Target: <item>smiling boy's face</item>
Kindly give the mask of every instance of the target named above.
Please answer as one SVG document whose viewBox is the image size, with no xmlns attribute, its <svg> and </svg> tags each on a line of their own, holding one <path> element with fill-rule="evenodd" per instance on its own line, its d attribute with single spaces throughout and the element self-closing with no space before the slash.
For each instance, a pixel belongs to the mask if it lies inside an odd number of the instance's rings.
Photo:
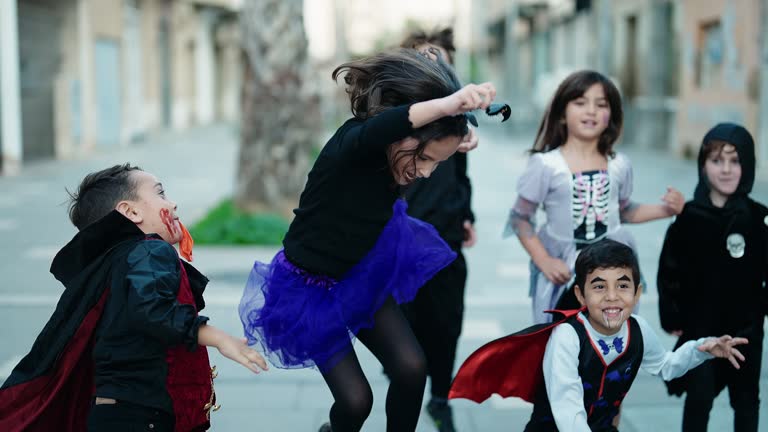
<svg viewBox="0 0 768 432">
<path fill-rule="evenodd" d="M 575 294 L 582 306 L 586 306 L 590 323 L 594 329 L 603 334 L 608 335 L 615 334 L 629 317 L 640 296 L 642 290 L 634 282 L 631 268 L 617 267 L 619 268 L 599 268 L 587 274 L 583 288 L 575 287 Z"/>
</svg>

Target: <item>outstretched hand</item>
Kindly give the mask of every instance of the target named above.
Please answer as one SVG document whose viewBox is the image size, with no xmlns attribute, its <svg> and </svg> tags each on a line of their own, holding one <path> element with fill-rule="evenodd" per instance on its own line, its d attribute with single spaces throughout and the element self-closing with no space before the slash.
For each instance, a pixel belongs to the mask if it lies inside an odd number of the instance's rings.
<svg viewBox="0 0 768 432">
<path fill-rule="evenodd" d="M 662 200 L 667 208 L 667 212 L 672 216 L 677 215 L 681 213 L 685 204 L 685 199 L 681 192 L 676 189 L 672 187 L 667 187 L 667 191 L 662 198 Z"/>
<path fill-rule="evenodd" d="M 699 346 L 698 350 L 702 352 L 707 352 L 716 357 L 728 359 L 736 369 L 741 369 L 737 359 L 744 363 L 745 359 L 742 353 L 734 347 L 738 345 L 743 345 L 748 343 L 747 338 L 733 338 L 727 334 L 718 338 L 711 338 Z"/>
<path fill-rule="evenodd" d="M 267 371 L 268 367 L 266 362 L 260 354 L 246 345 L 246 339 L 242 338 L 238 339 L 228 335 L 226 336 L 217 347 L 220 353 L 224 356 L 246 367 L 255 373 L 260 373 L 259 369 Z"/>
<path fill-rule="evenodd" d="M 486 109 L 494 99 L 496 95 L 496 88 L 489 82 L 481 84 L 469 84 L 447 97 L 443 98 L 444 108 L 444 112 L 446 116 L 454 116 L 478 109 Z"/>
</svg>

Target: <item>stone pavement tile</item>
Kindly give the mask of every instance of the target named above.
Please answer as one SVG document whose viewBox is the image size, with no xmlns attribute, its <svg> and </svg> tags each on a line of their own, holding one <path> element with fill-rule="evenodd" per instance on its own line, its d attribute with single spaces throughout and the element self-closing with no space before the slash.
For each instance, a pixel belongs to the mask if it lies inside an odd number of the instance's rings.
<svg viewBox="0 0 768 432">
<path fill-rule="evenodd" d="M 327 418 L 330 407 L 333 402 L 333 398 L 329 390 L 319 372 L 314 371 L 317 375 L 318 379 L 312 380 L 305 380 L 300 384 L 301 394 L 297 402 L 297 408 L 303 411 L 310 410 L 324 410 Z"/>
<path fill-rule="evenodd" d="M 531 411 L 527 408 L 521 408 L 501 409 L 495 408 L 491 402 L 487 401 L 480 405 L 467 401 L 475 406 L 464 409 L 462 409 L 460 404 L 456 404 L 458 413 L 462 415 L 466 413 L 470 424 L 468 431 L 487 432 L 493 432 L 522 431 L 530 418 Z"/>
<path fill-rule="evenodd" d="M 266 412 L 283 409 L 298 409 L 300 400 L 303 396 L 302 386 L 298 383 L 270 383 L 257 379 L 251 381 L 238 379 L 224 379 L 220 376 L 214 380 L 218 402 L 229 411 Z"/>
<path fill-rule="evenodd" d="M 228 411 L 224 406 L 220 411 L 212 414 L 212 426 L 210 432 L 238 432 L 245 431 L 268 432 L 304 432 L 302 431 L 313 432 L 317 431 L 322 423 L 324 414 L 318 410 L 310 412 L 297 412 L 293 409 L 275 409 L 263 412 L 255 412 L 248 410 Z"/>
<path fill-rule="evenodd" d="M 682 407 L 664 405 L 664 403 L 652 406 L 637 407 L 623 406 L 620 428 L 621 432 L 670 431 L 680 431 L 682 422 Z M 710 418 L 708 430 L 713 431 L 727 431 L 732 430 L 733 420 L 732 410 L 720 412 L 713 412 Z"/>
</svg>

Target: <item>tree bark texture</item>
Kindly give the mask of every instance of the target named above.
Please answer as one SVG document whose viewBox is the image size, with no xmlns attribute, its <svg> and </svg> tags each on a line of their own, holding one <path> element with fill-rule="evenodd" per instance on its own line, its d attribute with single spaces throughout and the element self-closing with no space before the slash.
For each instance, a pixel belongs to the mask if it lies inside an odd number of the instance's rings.
<svg viewBox="0 0 768 432">
<path fill-rule="evenodd" d="M 303 0 L 246 0 L 241 11 L 241 24 L 244 65 L 239 159 L 235 191 L 235 204 L 242 210 L 250 212 L 267 210 L 285 214 L 295 205 L 303 188 L 311 161 L 311 149 L 320 137 L 320 124 L 319 96 L 309 61 L 308 44 L 303 23 Z"/>
</svg>

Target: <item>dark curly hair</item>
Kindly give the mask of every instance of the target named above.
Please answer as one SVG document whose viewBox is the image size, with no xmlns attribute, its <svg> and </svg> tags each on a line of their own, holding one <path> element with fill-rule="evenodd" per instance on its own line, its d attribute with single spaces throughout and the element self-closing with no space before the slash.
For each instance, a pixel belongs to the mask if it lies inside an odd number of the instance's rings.
<svg viewBox="0 0 768 432">
<path fill-rule="evenodd" d="M 67 190 L 69 197 L 69 203 L 68 212 L 71 222 L 80 230 L 95 222 L 110 213 L 121 200 L 137 200 L 136 182 L 131 175 L 134 171 L 141 171 L 141 168 L 127 163 L 121 165 L 116 165 L 106 169 L 86 175 L 74 193 Z"/>
</svg>

